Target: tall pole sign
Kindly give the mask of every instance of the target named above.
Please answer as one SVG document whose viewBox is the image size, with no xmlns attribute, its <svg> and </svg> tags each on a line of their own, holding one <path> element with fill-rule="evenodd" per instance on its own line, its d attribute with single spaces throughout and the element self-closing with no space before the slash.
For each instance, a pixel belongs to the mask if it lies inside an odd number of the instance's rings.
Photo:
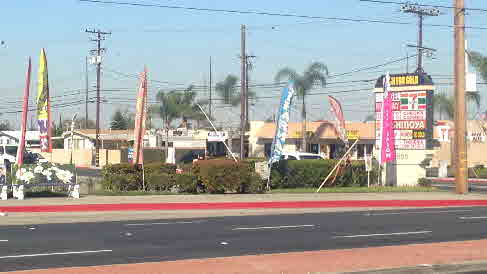
<svg viewBox="0 0 487 274">
<path fill-rule="evenodd" d="M 394 174 L 393 179 L 388 174 L 388 184 L 397 185 L 412 185 L 417 183 L 417 179 L 425 176 L 425 171 L 419 164 L 427 157 L 428 151 L 433 148 L 433 97 L 434 85 L 430 75 L 423 73 L 408 73 L 404 74 L 390 74 L 389 89 L 392 94 L 392 103 L 390 102 L 392 110 L 392 122 L 394 137 L 394 145 L 396 152 L 396 161 L 387 165 L 386 171 Z M 377 81 L 374 89 L 376 100 L 375 108 L 376 116 L 376 148 L 380 154 L 382 136 L 381 135 L 384 95 L 384 80 L 385 76 L 381 76 Z"/>
</svg>

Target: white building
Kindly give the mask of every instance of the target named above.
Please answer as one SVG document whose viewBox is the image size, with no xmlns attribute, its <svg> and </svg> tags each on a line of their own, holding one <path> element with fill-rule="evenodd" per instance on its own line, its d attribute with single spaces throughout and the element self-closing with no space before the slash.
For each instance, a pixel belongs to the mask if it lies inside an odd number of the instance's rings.
<svg viewBox="0 0 487 274">
<path fill-rule="evenodd" d="M 20 141 L 21 135 L 21 131 L 0 131 L 0 145 L 18 145 Z M 29 148 L 39 148 L 40 146 L 40 136 L 39 131 L 26 131 L 26 147 Z"/>
</svg>

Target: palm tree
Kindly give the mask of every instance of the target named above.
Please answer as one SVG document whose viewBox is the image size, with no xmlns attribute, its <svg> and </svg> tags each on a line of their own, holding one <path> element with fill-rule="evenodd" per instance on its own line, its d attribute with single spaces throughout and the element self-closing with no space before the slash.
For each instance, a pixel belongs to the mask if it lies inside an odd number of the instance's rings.
<svg viewBox="0 0 487 274">
<path fill-rule="evenodd" d="M 452 96 L 448 96 L 444 94 L 435 94 L 433 98 L 433 102 L 434 108 L 439 115 L 439 120 L 443 120 L 443 114 L 445 114 L 445 118 L 450 120 L 454 119 L 455 107 L 455 98 Z M 477 108 L 481 107 L 480 106 L 480 96 L 478 92 L 466 92 L 466 99 L 467 103 L 474 103 Z"/>
<path fill-rule="evenodd" d="M 483 56 L 483 55 L 477 52 L 473 51 L 469 52 L 468 53 L 469 59 L 472 65 L 477 69 L 481 76 L 484 81 L 487 81 L 487 56 Z"/>
<path fill-rule="evenodd" d="M 375 114 L 369 114 L 365 117 L 364 122 L 372 121 L 375 121 L 376 117 L 375 119 Z"/>
<path fill-rule="evenodd" d="M 307 68 L 302 75 L 297 73 L 295 70 L 289 67 L 285 67 L 278 72 L 275 77 L 275 81 L 278 82 L 284 79 L 293 80 L 294 82 L 298 98 L 302 98 L 302 146 L 301 151 L 306 151 L 306 102 L 305 100 L 310 91 L 316 83 L 320 84 L 323 88 L 326 84 L 326 79 L 328 75 L 328 69 L 326 65 L 320 62 L 313 62 Z"/>
<path fill-rule="evenodd" d="M 240 103 L 240 94 L 237 90 L 236 86 L 238 81 L 238 77 L 234 75 L 230 74 L 226 76 L 226 77 L 223 81 L 216 83 L 215 88 L 219 96 L 221 97 L 223 104 L 227 104 L 233 106 L 238 106 Z"/>
</svg>

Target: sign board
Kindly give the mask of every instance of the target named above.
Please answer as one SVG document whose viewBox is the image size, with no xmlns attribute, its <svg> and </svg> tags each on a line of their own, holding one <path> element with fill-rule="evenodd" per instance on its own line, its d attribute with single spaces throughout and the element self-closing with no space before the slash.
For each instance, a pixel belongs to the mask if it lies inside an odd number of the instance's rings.
<svg viewBox="0 0 487 274">
<path fill-rule="evenodd" d="M 347 130 L 347 139 L 352 140 L 354 140 L 359 139 L 360 135 L 359 137 L 359 131 L 357 130 Z"/>
<path fill-rule="evenodd" d="M 426 149 L 426 140 L 424 139 L 412 139 L 410 140 L 395 140 L 395 147 L 396 149 L 405 150 L 422 150 Z"/>
<path fill-rule="evenodd" d="M 394 129 L 425 129 L 425 127 L 426 121 L 422 120 L 414 121 L 396 120 L 393 121 L 394 127 Z"/>
<path fill-rule="evenodd" d="M 396 149 L 401 150 L 415 150 L 426 149 L 428 142 L 432 137 L 433 133 L 433 109 L 431 106 L 434 86 L 431 78 L 426 74 L 416 74 L 394 74 L 390 75 L 390 85 L 393 96 L 392 109 L 393 107 L 393 123 Z M 377 80 L 375 87 L 376 141 L 378 146 L 380 146 L 381 135 L 382 105 L 384 95 L 382 91 L 384 75 Z"/>
<path fill-rule="evenodd" d="M 133 162 L 134 150 L 133 148 L 128 148 L 128 162 L 131 163 Z"/>
<path fill-rule="evenodd" d="M 437 126 L 436 128 L 437 132 L 438 138 L 437 138 L 439 142 L 449 142 L 450 140 L 449 136 L 450 132 L 450 126 Z"/>
<path fill-rule="evenodd" d="M 393 114 L 393 119 L 396 120 L 414 121 L 415 120 L 426 120 L 426 111 L 424 110 L 420 110 L 416 111 L 394 111 Z"/>
<path fill-rule="evenodd" d="M 207 138 L 208 142 L 225 142 L 223 141 L 227 140 L 227 134 L 224 132 L 208 132 L 208 136 Z"/>
<path fill-rule="evenodd" d="M 365 157 L 365 166 L 366 172 L 372 171 L 372 156 L 371 154 L 367 154 Z"/>
<path fill-rule="evenodd" d="M 472 132 L 468 132 L 468 140 L 473 143 L 481 143 L 485 142 L 486 138 L 486 136 L 484 132 L 479 131 L 476 131 Z"/>
</svg>

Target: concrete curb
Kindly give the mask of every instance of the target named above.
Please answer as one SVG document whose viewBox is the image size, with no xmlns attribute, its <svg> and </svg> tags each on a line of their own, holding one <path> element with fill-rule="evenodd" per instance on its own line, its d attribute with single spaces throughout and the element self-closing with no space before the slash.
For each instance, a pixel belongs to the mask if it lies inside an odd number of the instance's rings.
<svg viewBox="0 0 487 274">
<path fill-rule="evenodd" d="M 58 205 L 11 206 L 6 206 L 0 207 L 0 212 L 73 212 L 108 211 L 144 211 L 167 210 L 224 210 L 247 209 L 283 209 L 322 208 L 364 208 L 379 207 L 377 208 L 400 207 L 441 207 L 464 206 L 487 206 L 487 200 L 342 200 L 340 201 L 291 201 L 269 202 L 239 202 L 185 203 L 131 203 L 109 204 L 80 204 Z"/>
</svg>

